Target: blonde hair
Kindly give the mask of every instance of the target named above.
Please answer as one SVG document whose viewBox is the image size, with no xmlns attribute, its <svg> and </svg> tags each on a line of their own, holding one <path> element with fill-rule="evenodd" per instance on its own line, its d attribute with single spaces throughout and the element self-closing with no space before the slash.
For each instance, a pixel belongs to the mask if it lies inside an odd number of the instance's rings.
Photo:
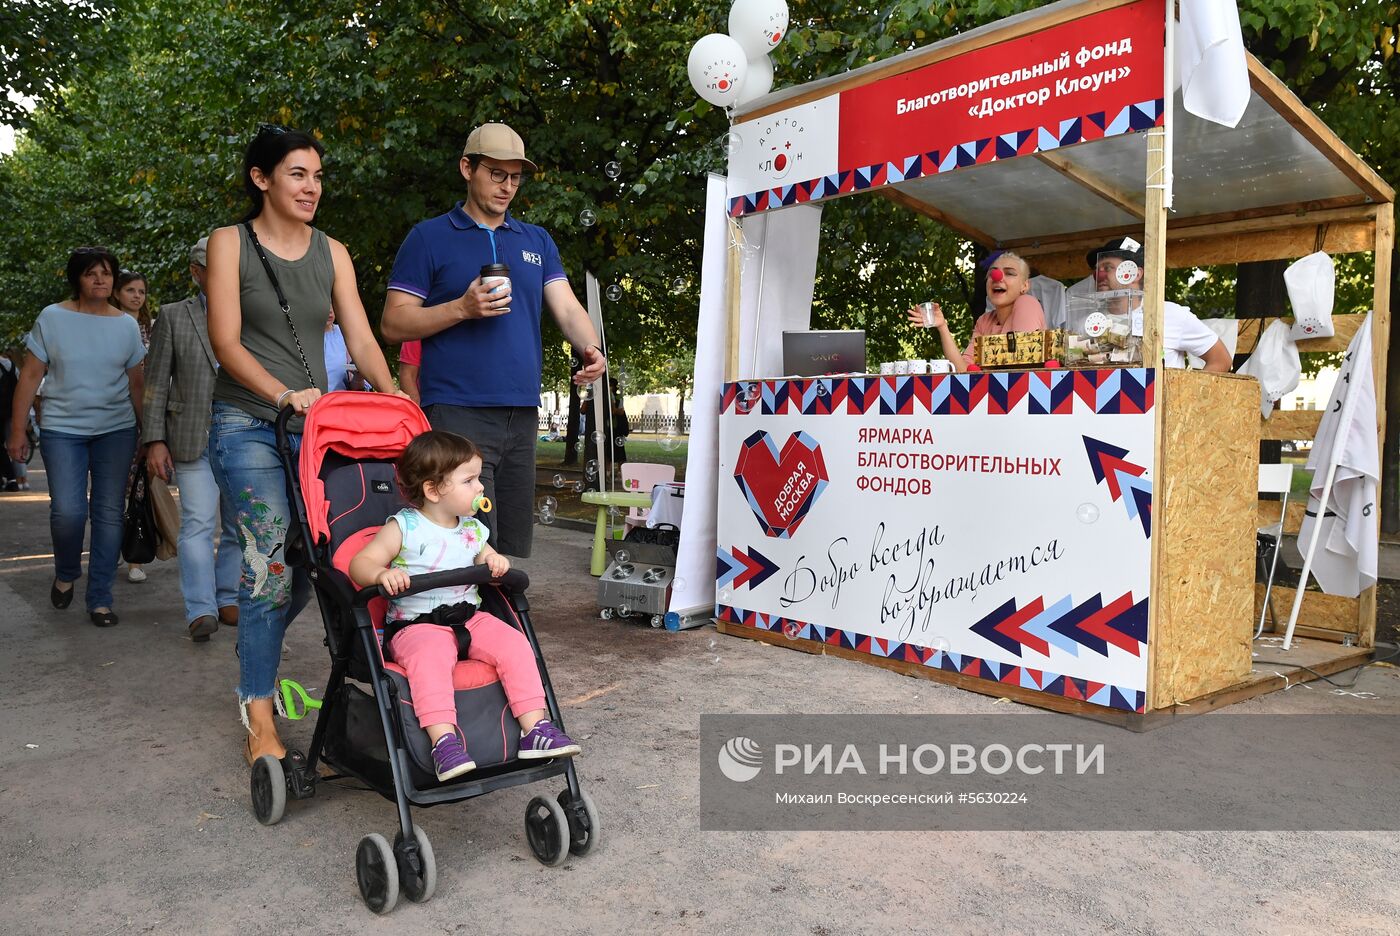
<svg viewBox="0 0 1400 936">
<path fill-rule="evenodd" d="M 1005 259 L 1010 258 L 1019 262 L 1021 269 L 1023 275 L 1027 281 L 1031 278 L 1031 269 L 1028 261 L 1014 251 L 1006 250 L 997 255 L 992 265 L 993 266 Z"/>
</svg>

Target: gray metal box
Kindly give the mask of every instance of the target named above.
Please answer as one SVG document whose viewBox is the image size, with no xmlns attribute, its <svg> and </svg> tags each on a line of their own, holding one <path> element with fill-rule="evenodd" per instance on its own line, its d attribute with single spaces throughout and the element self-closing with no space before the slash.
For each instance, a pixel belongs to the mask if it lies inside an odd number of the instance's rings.
<svg viewBox="0 0 1400 936">
<path fill-rule="evenodd" d="M 659 626 L 669 606 L 670 592 L 674 576 L 674 569 L 668 565 L 650 564 L 632 561 L 620 562 L 615 560 L 606 569 L 598 583 L 598 603 L 607 618 L 609 610 L 615 610 L 622 617 L 641 615 L 655 618 L 654 626 Z"/>
</svg>

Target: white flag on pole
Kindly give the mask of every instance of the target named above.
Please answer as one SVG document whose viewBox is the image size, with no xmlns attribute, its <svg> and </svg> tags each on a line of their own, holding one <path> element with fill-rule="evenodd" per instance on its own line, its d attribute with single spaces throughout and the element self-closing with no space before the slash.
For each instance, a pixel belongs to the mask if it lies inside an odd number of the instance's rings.
<svg viewBox="0 0 1400 936">
<path fill-rule="evenodd" d="M 1342 368 L 1324 415 L 1307 464 L 1313 473 L 1307 512 L 1299 534 L 1300 548 L 1318 538 L 1317 548 L 1312 560 L 1312 574 L 1325 593 L 1354 597 L 1377 582 L 1379 460 L 1377 406 L 1373 368 L 1370 313 L 1348 347 Z M 1330 492 L 1325 491 L 1329 469 L 1335 464 Z M 1327 499 L 1326 510 L 1320 510 L 1324 495 Z"/>
<path fill-rule="evenodd" d="M 1231 128 L 1237 127 L 1251 99 L 1248 71 L 1237 6 L 1233 0 L 1180 0 L 1180 25 L 1176 32 L 1177 58 L 1184 107 L 1191 114 Z"/>
</svg>

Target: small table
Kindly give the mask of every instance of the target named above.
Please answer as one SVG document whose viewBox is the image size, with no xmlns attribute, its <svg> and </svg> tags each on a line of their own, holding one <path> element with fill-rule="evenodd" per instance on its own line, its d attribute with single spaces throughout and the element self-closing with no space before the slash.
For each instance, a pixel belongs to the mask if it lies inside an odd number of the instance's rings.
<svg viewBox="0 0 1400 936">
<path fill-rule="evenodd" d="M 590 573 L 594 576 L 601 576 L 607 568 L 605 544 L 607 525 L 607 511 L 608 507 L 631 508 L 650 508 L 652 504 L 651 493 L 613 491 L 609 492 L 590 491 L 582 494 L 581 499 L 585 504 L 598 505 L 593 548 L 591 558 Z"/>
</svg>

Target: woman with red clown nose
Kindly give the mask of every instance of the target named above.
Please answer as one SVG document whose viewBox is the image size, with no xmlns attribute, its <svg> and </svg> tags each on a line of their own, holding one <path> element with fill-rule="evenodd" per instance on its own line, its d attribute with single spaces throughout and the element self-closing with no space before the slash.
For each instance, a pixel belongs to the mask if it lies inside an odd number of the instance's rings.
<svg viewBox="0 0 1400 936">
<path fill-rule="evenodd" d="M 910 308 L 907 313 L 910 325 L 937 329 L 944 355 L 959 373 L 973 368 L 975 339 L 979 336 L 1043 330 L 1046 326 L 1045 314 L 1040 302 L 1028 292 L 1030 285 L 1030 269 L 1026 261 L 1017 254 L 1007 251 L 991 257 L 985 283 L 987 298 L 992 307 L 975 320 L 972 338 L 965 349 L 960 350 L 938 303 L 932 303 L 932 318 L 928 322 L 918 308 Z"/>
</svg>

